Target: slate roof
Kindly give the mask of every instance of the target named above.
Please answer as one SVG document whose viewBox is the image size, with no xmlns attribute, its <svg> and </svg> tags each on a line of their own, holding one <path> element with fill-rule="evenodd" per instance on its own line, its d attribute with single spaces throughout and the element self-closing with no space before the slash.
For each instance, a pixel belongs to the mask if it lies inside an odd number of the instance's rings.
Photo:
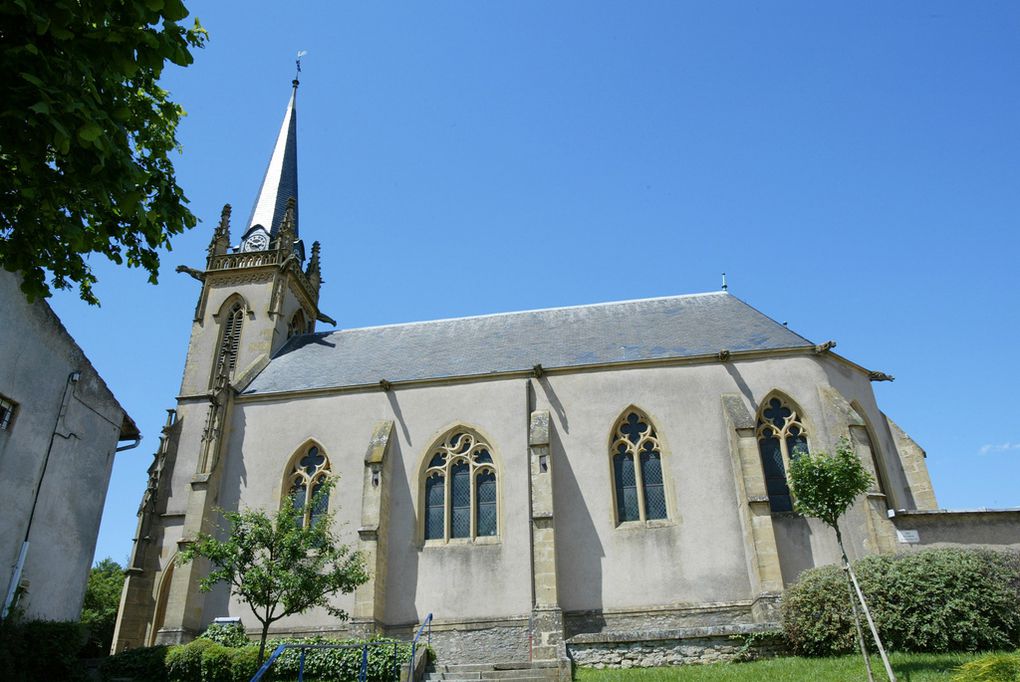
<svg viewBox="0 0 1020 682">
<path fill-rule="evenodd" d="M 291 339 L 242 393 L 257 394 L 377 384 L 382 380 L 393 382 L 491 374 L 527 370 L 540 363 L 545 369 L 579 367 L 608 363 L 703 356 L 727 349 L 731 351 L 772 350 L 810 347 L 814 344 L 726 292 L 718 292 L 400 324 L 302 335 Z"/>
</svg>

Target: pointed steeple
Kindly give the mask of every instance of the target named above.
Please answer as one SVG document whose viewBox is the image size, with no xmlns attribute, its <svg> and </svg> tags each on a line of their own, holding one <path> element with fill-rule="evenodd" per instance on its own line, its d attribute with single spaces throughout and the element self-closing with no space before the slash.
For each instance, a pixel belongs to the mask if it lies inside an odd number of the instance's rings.
<svg viewBox="0 0 1020 682">
<path fill-rule="evenodd" d="M 293 229 L 296 237 L 298 230 L 298 220 L 297 199 L 298 193 L 296 119 L 296 95 L 299 82 L 295 78 L 292 93 L 275 146 L 251 214 L 242 242 L 242 250 L 249 251 L 265 250 L 277 236 L 287 208 L 288 199 L 294 199 L 293 220 Z"/>
</svg>

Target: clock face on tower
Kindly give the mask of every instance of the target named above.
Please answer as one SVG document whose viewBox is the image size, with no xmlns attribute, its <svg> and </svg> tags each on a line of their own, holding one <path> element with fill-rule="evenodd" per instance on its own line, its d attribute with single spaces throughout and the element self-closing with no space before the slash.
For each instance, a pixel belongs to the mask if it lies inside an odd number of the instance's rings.
<svg viewBox="0 0 1020 682">
<path fill-rule="evenodd" d="M 266 250 L 268 246 L 268 236 L 262 231 L 256 231 L 246 239 L 242 247 L 242 251 L 246 252 Z"/>
</svg>

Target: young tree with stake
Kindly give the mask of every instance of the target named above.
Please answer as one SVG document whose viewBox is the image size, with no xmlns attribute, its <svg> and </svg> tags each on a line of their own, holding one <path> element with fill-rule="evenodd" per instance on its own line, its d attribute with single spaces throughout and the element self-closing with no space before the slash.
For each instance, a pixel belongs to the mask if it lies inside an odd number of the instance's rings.
<svg viewBox="0 0 1020 682">
<path fill-rule="evenodd" d="M 864 468 L 847 438 L 843 436 L 837 444 L 835 454 L 796 452 L 790 463 L 790 486 L 794 501 L 794 510 L 801 514 L 820 519 L 834 530 L 842 557 L 843 567 L 846 573 L 859 644 L 864 658 L 869 680 L 873 680 L 870 662 L 854 598 L 855 593 L 861 605 L 890 681 L 897 682 L 891 666 L 846 553 L 838 521 L 858 496 L 866 492 L 872 483 L 872 477 Z"/>
</svg>

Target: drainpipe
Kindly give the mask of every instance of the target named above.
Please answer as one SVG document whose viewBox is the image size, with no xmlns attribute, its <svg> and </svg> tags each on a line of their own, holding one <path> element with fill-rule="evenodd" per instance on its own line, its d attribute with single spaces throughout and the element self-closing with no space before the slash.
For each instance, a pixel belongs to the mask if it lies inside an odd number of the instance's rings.
<svg viewBox="0 0 1020 682">
<path fill-rule="evenodd" d="M 115 452 L 120 452 L 136 448 L 140 443 L 143 437 L 139 436 L 134 439 L 134 442 L 126 445 L 122 446 L 116 448 Z"/>
<path fill-rule="evenodd" d="M 78 438 L 76 434 L 70 433 L 66 435 L 58 433 L 58 429 L 65 412 L 69 388 L 80 380 L 81 372 L 76 370 L 68 375 L 65 385 L 61 403 L 44 459 L 41 472 L 35 488 L 32 505 L 24 538 L 11 578 L 0 618 L 5 620 L 16 595 L 29 546 L 29 538 L 34 516 L 55 437 L 59 435 L 66 440 L 72 437 Z"/>
</svg>

